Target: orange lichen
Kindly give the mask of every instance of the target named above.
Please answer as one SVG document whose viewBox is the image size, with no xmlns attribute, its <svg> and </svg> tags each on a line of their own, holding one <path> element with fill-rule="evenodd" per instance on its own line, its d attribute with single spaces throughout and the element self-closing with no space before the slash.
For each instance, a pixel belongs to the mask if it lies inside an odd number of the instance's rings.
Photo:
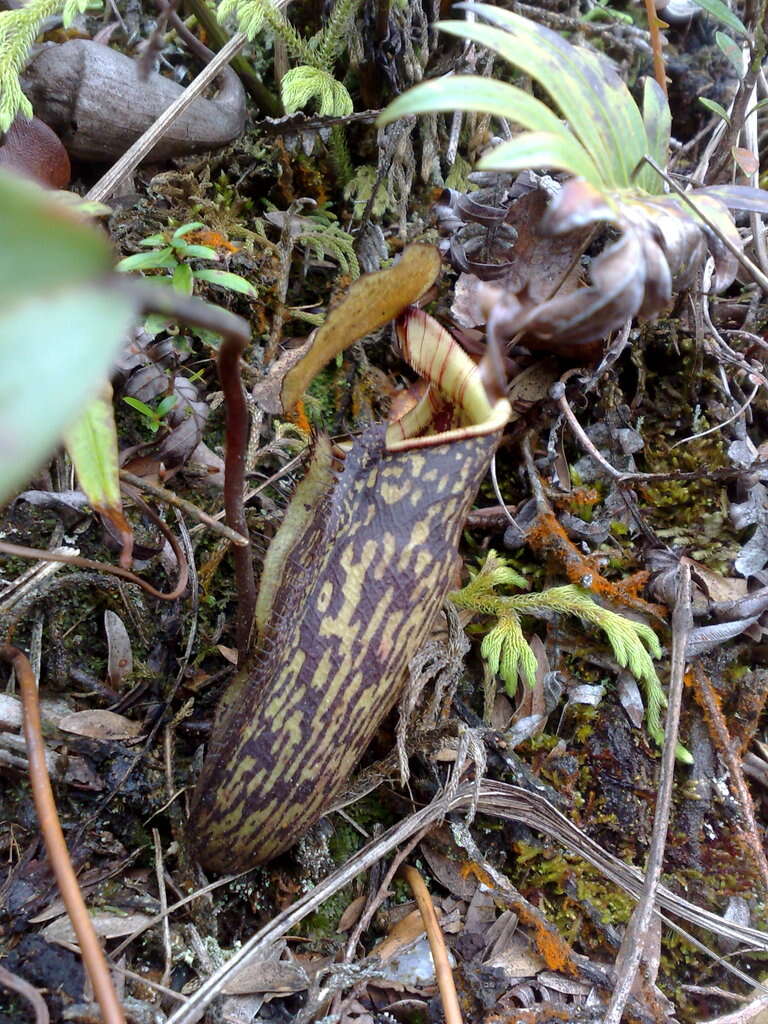
<svg viewBox="0 0 768 1024">
<path fill-rule="evenodd" d="M 220 232 L 206 229 L 200 229 L 190 232 L 186 237 L 186 241 L 216 249 L 220 249 L 230 253 L 235 253 L 239 251 L 241 247 L 229 241 L 226 235 Z"/>
<path fill-rule="evenodd" d="M 312 433 L 311 425 L 307 416 L 305 405 L 303 400 L 299 400 L 291 412 L 289 413 L 287 418 L 304 434 L 308 436 Z"/>
<path fill-rule="evenodd" d="M 459 873 L 463 879 L 474 877 L 482 884 L 489 888 L 494 888 L 494 883 L 491 877 L 480 865 L 473 861 L 467 861 L 462 864 L 459 869 Z"/>
<path fill-rule="evenodd" d="M 552 560 L 570 582 L 589 590 L 599 596 L 620 606 L 626 606 L 661 619 L 665 611 L 663 607 L 646 601 L 637 595 L 648 580 L 648 572 L 635 573 L 619 583 L 613 583 L 602 576 L 593 559 L 582 554 L 569 538 L 554 514 L 548 510 L 540 510 L 526 533 L 526 542 L 536 552 Z"/>
</svg>

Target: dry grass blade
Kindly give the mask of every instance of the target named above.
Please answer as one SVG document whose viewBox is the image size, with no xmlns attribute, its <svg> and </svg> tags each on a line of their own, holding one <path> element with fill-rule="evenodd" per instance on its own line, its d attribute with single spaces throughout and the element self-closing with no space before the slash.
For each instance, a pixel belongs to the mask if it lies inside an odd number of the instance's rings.
<svg viewBox="0 0 768 1024">
<path fill-rule="evenodd" d="M 643 872 L 611 855 L 569 821 L 567 817 L 538 795 L 508 784 L 483 781 L 479 788 L 479 797 L 474 783 L 463 784 L 449 800 L 441 793 L 432 802 L 361 849 L 344 865 L 255 934 L 191 996 L 187 1004 L 173 1013 L 166 1024 L 194 1024 L 203 1017 L 206 1008 L 245 961 L 260 954 L 329 898 L 412 836 L 432 823 L 443 819 L 447 812 L 461 812 L 476 806 L 477 812 L 520 822 L 553 838 L 567 850 L 581 857 L 635 899 L 639 899 L 643 890 Z M 729 921 L 678 896 L 662 885 L 656 893 L 659 908 L 683 919 L 744 944 L 768 951 L 768 934 Z M 677 929 L 677 925 L 665 917 L 665 922 Z"/>
<path fill-rule="evenodd" d="M 101 1008 L 104 1024 L 125 1024 L 125 1018 L 114 988 L 104 956 L 82 896 L 70 859 L 56 808 L 46 765 L 36 681 L 28 659 L 15 647 L 4 645 L 0 647 L 0 659 L 13 665 L 19 682 L 24 709 L 24 732 L 28 755 L 30 780 L 36 810 L 48 855 L 60 892 L 79 942 L 83 960 L 97 1000 Z"/>
<path fill-rule="evenodd" d="M 422 917 L 432 955 L 438 987 L 443 1007 L 446 1024 L 462 1024 L 462 1017 L 453 976 L 444 939 L 430 894 L 420 873 L 412 866 L 403 866 L 401 873 L 410 886 Z"/>
<path fill-rule="evenodd" d="M 626 929 L 617 961 L 617 981 L 604 1020 L 606 1024 L 619 1024 L 641 960 L 644 954 L 644 944 L 655 909 L 656 895 L 662 868 L 671 804 L 679 720 L 684 681 L 686 648 L 692 625 L 690 565 L 680 562 L 677 596 L 673 617 L 673 642 L 670 675 L 670 689 L 659 788 L 652 836 L 641 898 Z"/>
</svg>

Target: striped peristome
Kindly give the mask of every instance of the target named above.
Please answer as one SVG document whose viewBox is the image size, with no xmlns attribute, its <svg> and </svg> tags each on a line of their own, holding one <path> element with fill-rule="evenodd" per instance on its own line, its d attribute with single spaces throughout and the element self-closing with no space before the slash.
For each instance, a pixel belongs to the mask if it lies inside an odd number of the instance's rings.
<svg viewBox="0 0 768 1024">
<path fill-rule="evenodd" d="M 239 870 L 270 859 L 290 846 L 332 803 L 402 688 L 410 661 L 428 635 L 452 581 L 461 530 L 511 411 L 506 398 L 489 399 L 480 372 L 447 332 L 419 310 L 407 310 L 398 329 L 406 356 L 411 324 L 420 332 L 420 346 L 440 354 L 413 357 L 418 369 L 432 363 L 433 406 L 451 414 L 448 430 L 428 435 L 422 412 L 412 418 L 421 436 L 409 438 L 400 427 L 371 427 L 354 443 L 340 472 L 333 472 L 327 440 L 318 439 L 314 463 L 268 553 L 264 570 L 279 572 L 279 582 L 270 579 L 257 608 L 258 649 L 224 694 L 202 773 L 193 798 L 191 834 L 202 864 L 216 871 Z M 477 423 L 478 409 L 486 420 Z"/>
</svg>

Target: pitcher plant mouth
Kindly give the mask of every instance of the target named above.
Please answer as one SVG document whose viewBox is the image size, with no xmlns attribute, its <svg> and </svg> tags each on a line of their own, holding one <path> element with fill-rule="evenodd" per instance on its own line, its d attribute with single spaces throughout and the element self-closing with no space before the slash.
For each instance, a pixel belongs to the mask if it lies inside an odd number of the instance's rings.
<svg viewBox="0 0 768 1024">
<path fill-rule="evenodd" d="M 490 370 L 490 361 L 476 365 L 447 330 L 421 309 L 411 305 L 399 315 L 396 322 L 396 332 L 402 356 L 419 375 L 429 382 L 427 391 L 415 406 L 387 428 L 385 450 L 392 452 L 433 446 L 496 433 L 504 428 L 512 413 L 511 404 L 505 396 L 492 401 L 485 382 Z M 437 422 L 448 422 L 448 429 L 427 433 Z"/>
</svg>

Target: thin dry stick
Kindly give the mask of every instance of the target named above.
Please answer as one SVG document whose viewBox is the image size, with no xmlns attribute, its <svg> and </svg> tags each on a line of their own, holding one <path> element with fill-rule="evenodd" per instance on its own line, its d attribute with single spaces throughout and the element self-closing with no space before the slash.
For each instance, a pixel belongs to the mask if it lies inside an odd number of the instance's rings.
<svg viewBox="0 0 768 1024">
<path fill-rule="evenodd" d="M 550 392 L 550 396 L 557 404 L 575 436 L 584 449 L 599 466 L 611 477 L 619 482 L 624 480 L 625 475 L 610 464 L 600 453 L 586 434 L 567 401 L 565 385 L 562 380 L 552 385 Z"/>
<path fill-rule="evenodd" d="M 758 828 L 754 813 L 753 803 L 744 777 L 741 763 L 735 752 L 733 742 L 720 703 L 708 678 L 701 667 L 696 665 L 693 672 L 694 694 L 704 713 L 707 724 L 716 747 L 729 772 L 732 790 L 740 807 L 746 827 L 743 833 L 745 842 L 752 855 L 764 889 L 764 898 L 768 893 L 768 862 L 761 840 L 762 830 Z"/>
<path fill-rule="evenodd" d="M 49 1024 L 50 1018 L 47 1006 L 40 992 L 32 985 L 24 979 L 11 972 L 0 965 L 0 984 L 13 991 L 27 1000 L 33 1008 L 35 1015 L 35 1024 Z"/>
<path fill-rule="evenodd" d="M 156 485 L 144 478 L 135 475 L 121 468 L 119 476 L 122 480 L 143 490 L 167 504 L 178 508 L 186 513 L 193 519 L 226 538 L 234 544 L 244 546 L 248 544 L 248 539 L 242 536 L 186 499 L 182 498 L 166 488 Z"/>
<path fill-rule="evenodd" d="M 762 996 L 743 1007 L 729 1014 L 706 1021 L 705 1024 L 747 1024 L 759 1015 L 763 1015 L 768 1008 L 768 996 Z"/>
<path fill-rule="evenodd" d="M 376 892 L 369 896 L 366 907 L 351 932 L 346 944 L 343 955 L 343 962 L 348 963 L 353 959 L 361 937 L 390 891 L 390 886 L 402 863 L 422 840 L 433 829 L 430 823 L 409 840 L 394 856 L 383 877 L 379 882 Z M 338 993 L 331 1006 L 330 1013 L 342 1014 L 344 1006 L 342 994 Z"/>
<path fill-rule="evenodd" d="M 248 958 L 258 956 L 324 902 L 400 844 L 433 822 L 444 820 L 445 814 L 476 806 L 480 813 L 520 822 L 547 834 L 570 851 L 581 857 L 636 899 L 640 898 L 643 877 L 640 871 L 608 853 L 539 795 L 508 784 L 481 781 L 479 798 L 474 783 L 464 783 L 448 802 L 441 792 L 432 802 L 366 845 L 337 870 L 253 935 L 210 977 L 190 997 L 185 1007 L 175 1010 L 168 1019 L 168 1024 L 196 1024 L 204 1015 L 207 1007 Z M 668 912 L 751 947 L 768 950 L 768 934 L 723 918 L 688 901 L 660 885 L 658 892 L 659 905 Z M 711 951 L 664 914 L 663 921 L 713 958 Z M 757 984 L 753 979 L 724 960 L 722 966 L 751 985 Z"/>
<path fill-rule="evenodd" d="M 113 985 L 104 955 L 83 899 L 69 855 L 56 808 L 52 789 L 46 766 L 36 682 L 28 660 L 22 652 L 10 645 L 2 645 L 0 649 L 0 658 L 13 666 L 19 683 L 24 712 L 23 726 L 29 764 L 29 774 L 35 807 L 48 856 L 61 895 L 79 943 L 84 964 L 97 1000 L 101 1008 L 104 1024 L 125 1024 L 125 1018 Z"/>
<path fill-rule="evenodd" d="M 431 896 L 420 873 L 412 866 L 404 866 L 401 870 L 413 893 L 423 920 L 433 960 L 438 987 L 443 1007 L 446 1024 L 462 1024 L 462 1017 L 452 971 L 448 958 L 447 950 Z"/>
<path fill-rule="evenodd" d="M 160 907 L 160 912 L 164 915 L 162 923 L 162 932 L 165 963 L 161 983 L 164 987 L 168 985 L 172 966 L 171 940 L 167 906 L 167 897 L 164 872 L 162 848 L 159 830 L 153 827 L 152 831 L 155 856 L 155 870 L 157 882 Z"/>
<path fill-rule="evenodd" d="M 643 158 L 669 186 L 686 204 L 694 213 L 719 239 L 764 292 L 768 292 L 768 278 L 756 264 L 746 256 L 730 238 L 718 229 L 717 225 L 698 207 L 669 175 L 646 153 Z"/>
<path fill-rule="evenodd" d="M 675 608 L 672 621 L 673 638 L 670 671 L 669 703 L 667 712 L 659 787 L 653 829 L 642 894 L 625 933 L 617 960 L 617 981 L 604 1020 L 604 1024 L 619 1024 L 644 950 L 644 940 L 656 907 L 656 897 L 662 868 L 671 804 L 679 721 L 685 671 L 685 653 L 692 626 L 690 566 L 685 562 L 680 562 Z"/>
</svg>

